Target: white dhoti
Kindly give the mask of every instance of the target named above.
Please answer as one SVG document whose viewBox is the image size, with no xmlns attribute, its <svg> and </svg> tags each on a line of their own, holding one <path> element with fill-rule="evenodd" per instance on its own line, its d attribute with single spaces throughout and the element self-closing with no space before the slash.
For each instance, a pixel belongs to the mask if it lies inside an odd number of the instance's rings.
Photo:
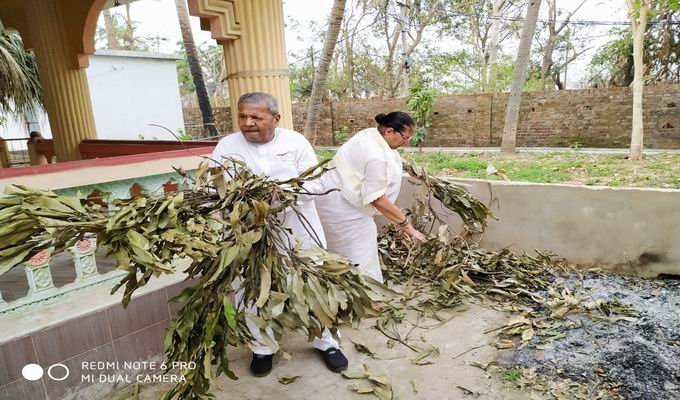
<svg viewBox="0 0 680 400">
<path fill-rule="evenodd" d="M 344 256 L 354 263 L 359 265 L 359 269 L 362 273 L 380 282 L 383 281 L 377 245 L 377 228 L 373 217 L 360 212 L 345 200 L 339 192 L 334 192 L 317 199 L 316 204 L 326 238 L 328 250 Z"/>
</svg>

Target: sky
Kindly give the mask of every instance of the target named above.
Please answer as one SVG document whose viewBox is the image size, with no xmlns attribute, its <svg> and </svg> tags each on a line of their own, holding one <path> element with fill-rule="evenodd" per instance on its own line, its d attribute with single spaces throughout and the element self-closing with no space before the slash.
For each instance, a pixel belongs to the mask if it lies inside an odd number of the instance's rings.
<svg viewBox="0 0 680 400">
<path fill-rule="evenodd" d="M 132 3 L 131 12 L 133 20 L 139 22 L 137 33 L 141 36 L 156 37 L 158 45 L 157 50 L 168 53 L 172 53 L 181 37 L 174 4 L 174 0 L 145 0 Z M 303 27 L 313 20 L 323 26 L 332 8 L 333 0 L 284 0 L 284 18 L 287 23 L 286 32 L 286 44 L 288 53 L 295 52 L 305 49 L 309 46 L 309 42 L 298 40 L 300 33 L 290 29 L 290 23 L 294 18 Z M 627 21 L 627 13 L 625 0 L 590 0 L 573 16 L 571 20 L 606 21 Z M 589 50 L 573 64 L 569 65 L 569 81 L 574 83 L 583 77 L 591 57 L 601 45 L 607 42 L 607 33 L 612 26 L 598 26 L 590 28 L 591 36 L 589 42 Z M 192 27 L 197 44 L 208 43 L 212 42 L 209 32 L 201 31 L 198 18 L 192 17 Z M 579 4 L 581 0 L 557 0 L 559 8 L 571 9 Z M 547 18 L 547 6 L 544 1 L 541 10 L 541 18 Z M 454 41 L 442 45 L 456 46 Z M 512 45 L 508 45 L 507 50 L 512 49 Z M 289 61 L 295 59 L 289 56 Z"/>
</svg>

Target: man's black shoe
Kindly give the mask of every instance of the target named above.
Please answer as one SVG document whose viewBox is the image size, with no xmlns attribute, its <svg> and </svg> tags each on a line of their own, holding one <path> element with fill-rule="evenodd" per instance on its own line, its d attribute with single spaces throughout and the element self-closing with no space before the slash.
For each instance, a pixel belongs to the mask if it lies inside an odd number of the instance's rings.
<svg viewBox="0 0 680 400">
<path fill-rule="evenodd" d="M 272 365 L 273 355 L 262 355 L 253 353 L 250 369 L 254 376 L 259 377 L 263 377 L 269 374 L 272 369 Z"/>
<path fill-rule="evenodd" d="M 340 372 L 346 370 L 348 366 L 348 360 L 340 350 L 336 348 L 330 348 L 324 351 L 318 350 L 323 355 L 325 363 L 328 369 L 334 372 Z"/>
</svg>

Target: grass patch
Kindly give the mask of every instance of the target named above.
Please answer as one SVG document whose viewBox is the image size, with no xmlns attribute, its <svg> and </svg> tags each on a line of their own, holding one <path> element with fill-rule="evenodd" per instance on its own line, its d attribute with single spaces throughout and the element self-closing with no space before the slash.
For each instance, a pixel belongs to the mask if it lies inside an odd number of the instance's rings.
<svg viewBox="0 0 680 400">
<path fill-rule="evenodd" d="M 507 368 L 501 370 L 500 375 L 504 380 L 514 383 L 516 383 L 523 377 L 523 373 L 522 369 L 518 368 Z"/>
<path fill-rule="evenodd" d="M 487 175 L 487 166 L 491 164 L 511 180 L 538 183 L 562 183 L 618 187 L 647 187 L 680 189 L 680 154 L 667 154 L 646 155 L 642 161 L 629 161 L 621 154 L 588 154 L 577 151 L 568 150 L 563 152 L 531 153 L 521 153 L 514 155 L 505 155 L 497 153 L 465 153 L 461 154 L 432 152 L 402 152 L 403 159 L 424 167 L 432 174 L 468 178 L 496 180 L 502 179 L 496 175 Z M 335 152 L 331 150 L 316 150 L 319 159 L 332 157 Z"/>
<path fill-rule="evenodd" d="M 556 168 L 546 168 L 540 165 L 530 165 L 518 168 L 512 173 L 512 177 L 508 176 L 513 180 L 540 183 L 562 183 L 570 180 L 572 175 L 568 172 L 562 171 Z"/>
<path fill-rule="evenodd" d="M 335 154 L 336 152 L 335 150 L 319 149 L 315 149 L 315 150 L 317 157 L 320 161 L 326 159 L 332 158 Z"/>
</svg>

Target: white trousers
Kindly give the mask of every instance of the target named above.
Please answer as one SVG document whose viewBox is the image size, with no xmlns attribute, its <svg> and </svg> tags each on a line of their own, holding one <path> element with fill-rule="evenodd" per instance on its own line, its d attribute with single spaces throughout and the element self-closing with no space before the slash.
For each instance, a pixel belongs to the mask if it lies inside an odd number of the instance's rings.
<svg viewBox="0 0 680 400">
<path fill-rule="evenodd" d="M 247 317 L 256 314 L 256 307 L 252 304 L 244 307 L 246 323 L 254 340 L 250 343 L 250 347 L 253 353 L 261 355 L 270 355 L 275 352 L 267 345 L 257 324 Z M 321 337 L 315 337 L 311 345 L 315 348 L 324 351 L 333 348 L 340 348 L 340 344 L 333 336 L 329 329 L 325 328 L 322 332 Z M 243 296 L 243 290 L 239 290 L 240 284 L 240 280 L 236 279 L 232 284 L 232 289 L 236 291 L 235 300 L 237 304 L 241 304 L 241 300 Z M 268 335 L 274 343 L 277 343 L 272 329 L 268 326 L 265 330 Z M 338 330 L 338 337 L 341 335 Z"/>
</svg>

